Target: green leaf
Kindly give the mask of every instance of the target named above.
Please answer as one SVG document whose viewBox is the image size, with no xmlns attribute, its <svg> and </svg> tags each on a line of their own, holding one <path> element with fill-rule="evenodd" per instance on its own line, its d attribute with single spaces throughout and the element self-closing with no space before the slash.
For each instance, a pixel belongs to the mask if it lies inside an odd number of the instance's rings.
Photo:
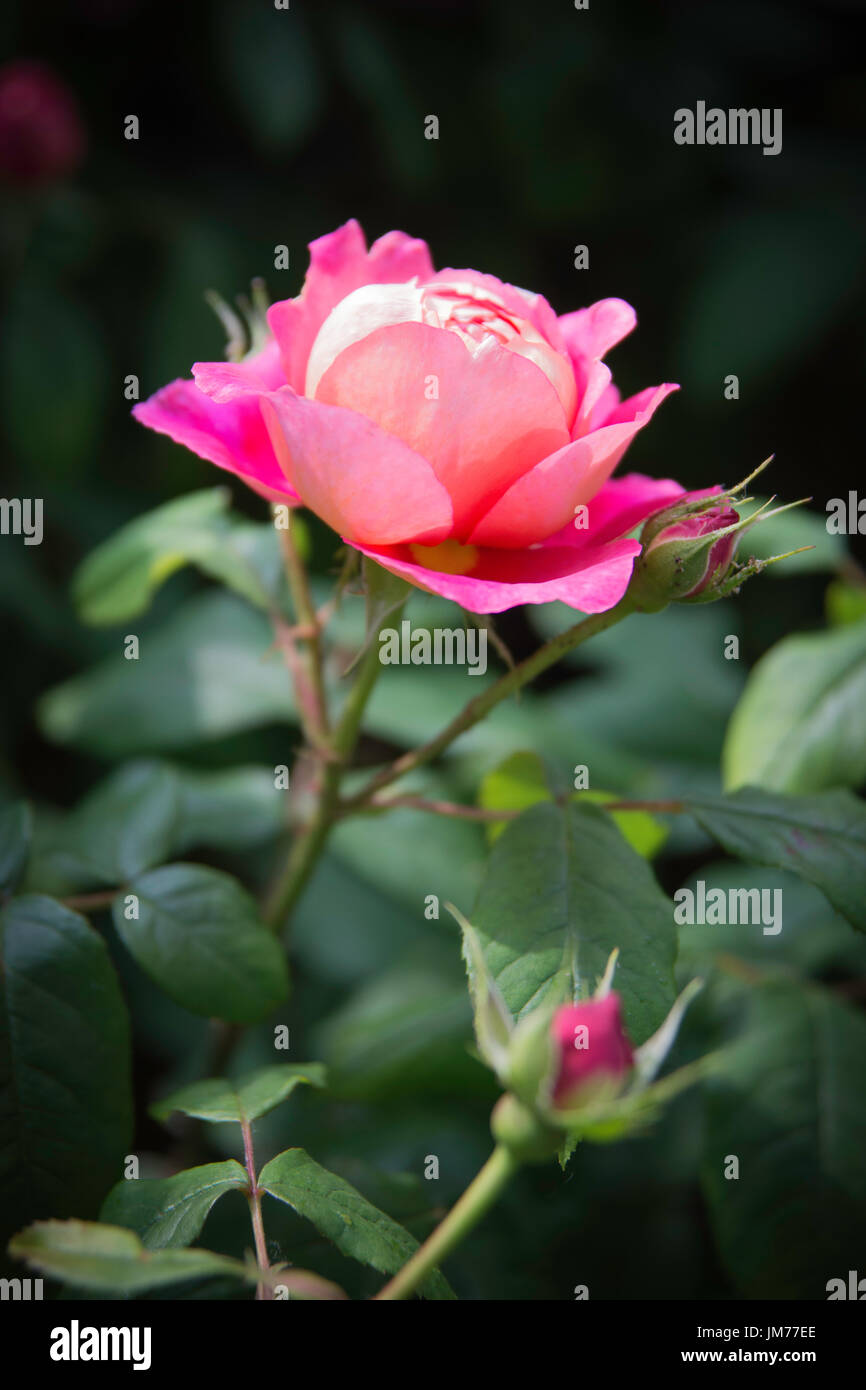
<svg viewBox="0 0 866 1390">
<path fill-rule="evenodd" d="M 138 898 L 138 920 L 126 918 L 123 899 L 116 899 L 112 907 L 116 929 L 140 966 L 172 999 L 198 1014 L 241 1023 L 257 1022 L 288 995 L 287 967 L 279 943 L 261 923 L 254 899 L 230 875 L 197 865 L 180 863 L 167 865 L 137 877 L 128 884 L 128 893 Z"/>
<path fill-rule="evenodd" d="M 330 841 L 331 852 L 384 894 L 394 897 L 412 911 L 423 910 L 425 897 L 432 894 L 465 903 L 477 892 L 484 861 L 484 840 L 481 828 L 449 817 L 423 814 L 411 809 L 396 808 L 388 811 L 386 817 L 370 816 L 347 817 L 337 825 Z M 441 782 L 426 781 L 423 792 L 434 796 L 443 789 Z"/>
<path fill-rule="evenodd" d="M 32 817 L 29 805 L 24 802 L 10 802 L 0 806 L 0 892 L 7 894 L 14 891 L 25 869 L 30 851 L 32 832 Z"/>
<path fill-rule="evenodd" d="M 12 900 L 0 915 L 0 1182 L 4 1195 L 2 1224 L 6 1232 L 40 1212 L 51 1211 L 59 1215 L 93 1213 L 118 1171 L 131 1136 L 130 1055 L 129 1029 L 125 1006 L 104 942 L 81 917 L 49 898 L 32 895 Z"/>
<path fill-rule="evenodd" d="M 240 766 L 218 771 L 196 772 L 185 769 L 174 769 L 179 788 L 180 814 L 173 839 L 172 853 L 183 853 L 190 849 L 204 847 L 221 850 L 242 850 L 265 842 L 285 829 L 287 818 L 285 793 L 276 789 L 273 769 L 255 766 Z"/>
<path fill-rule="evenodd" d="M 723 753 L 724 786 L 729 790 L 748 784 L 778 791 L 811 792 L 834 786 L 858 786 L 866 777 L 866 621 L 824 632 L 786 637 L 756 664 L 728 726 Z"/>
<path fill-rule="evenodd" d="M 520 811 L 542 801 L 556 799 L 557 793 L 540 757 L 532 752 L 517 752 L 484 777 L 480 787 L 479 804 L 486 809 Z M 639 811 L 611 811 L 613 819 L 630 845 L 645 858 L 652 858 L 667 838 L 668 828 L 648 813 Z M 585 790 L 570 794 L 573 800 L 600 804 L 621 799 L 617 793 L 600 790 Z M 495 842 L 509 821 L 491 822 L 486 826 L 489 843 Z"/>
<path fill-rule="evenodd" d="M 119 770 L 86 798 L 74 816 L 71 837 L 71 852 L 75 861 L 92 866 L 95 877 L 110 885 L 121 884 L 165 859 L 171 852 L 181 812 L 177 781 L 169 769 L 157 765 L 133 764 Z"/>
<path fill-rule="evenodd" d="M 644 858 L 651 859 L 666 841 L 670 829 L 650 813 L 641 810 L 609 811 L 610 816 L 630 846 Z M 617 794 L 601 790 L 588 790 L 574 794 L 577 800 L 593 802 L 602 805 L 621 799 Z"/>
<path fill-rule="evenodd" d="M 684 978 L 698 974 L 703 976 L 716 967 L 720 953 L 754 963 L 763 969 L 780 967 L 809 976 L 866 976 L 866 937 L 852 931 L 849 923 L 831 907 L 823 893 L 793 873 L 746 865 L 739 861 L 723 860 L 701 866 L 683 885 L 696 893 L 699 880 L 704 882 L 707 892 L 718 888 L 727 896 L 731 890 L 781 891 L 783 907 L 781 934 L 765 934 L 762 923 L 749 921 L 730 922 L 717 926 L 699 923 L 679 925 L 678 975 L 682 969 Z"/>
<path fill-rule="evenodd" d="M 108 1194 L 100 1214 L 101 1222 L 135 1231 L 148 1251 L 189 1246 L 198 1236 L 212 1207 L 227 1191 L 248 1189 L 249 1180 L 244 1168 L 234 1159 L 184 1170 L 166 1179 L 122 1179 Z"/>
<path fill-rule="evenodd" d="M 304 1064 L 278 1064 L 260 1070 L 238 1082 L 222 1079 L 211 1079 L 189 1085 L 161 1100 L 151 1107 L 152 1116 L 162 1121 L 176 1111 L 211 1122 L 250 1122 L 273 1109 L 288 1097 L 299 1084 L 307 1084 L 322 1088 L 326 1083 L 325 1068 L 319 1063 Z"/>
<path fill-rule="evenodd" d="M 489 966 L 512 1013 L 518 1017 L 559 994 L 563 969 L 572 973 L 575 996 L 590 993 L 603 973 L 612 949 L 621 949 L 614 986 L 623 997 L 625 1020 L 632 1040 L 639 1044 L 661 1024 L 674 1000 L 673 966 L 676 938 L 672 904 L 659 888 L 649 867 L 627 844 L 608 816 L 592 805 L 557 806 L 546 803 L 530 808 L 513 821 L 495 844 L 472 918 Z"/>
<path fill-rule="evenodd" d="M 826 1299 L 826 1281 L 858 1266 L 866 1238 L 866 1094 L 861 1081 L 866 1046 L 866 1018 L 825 991 L 777 980 L 750 991 L 747 1026 L 726 1057 L 723 1074 L 708 1086 L 702 1180 L 719 1249 L 741 1295 L 752 1298 Z M 732 1154 L 739 1159 L 739 1179 L 725 1178 L 726 1162 Z"/>
<path fill-rule="evenodd" d="M 866 806 L 851 793 L 844 791 L 818 793 L 812 796 L 776 796 L 756 788 L 746 788 L 726 798 L 690 798 L 684 803 L 700 824 L 728 853 L 743 859 L 794 872 L 819 888 L 836 910 L 862 931 L 866 931 Z"/>
<path fill-rule="evenodd" d="M 174 855 L 203 847 L 239 851 L 271 839 L 284 827 L 286 808 L 284 794 L 276 790 L 272 770 L 262 767 L 242 767 L 210 772 L 190 771 L 155 759 L 129 762 L 98 786 L 74 811 L 62 817 L 41 809 L 37 811 L 35 842 L 26 881 L 31 887 L 65 896 L 97 883 L 114 885 Z"/>
<path fill-rule="evenodd" d="M 479 1054 L 500 1077 L 504 1076 L 508 1060 L 508 1048 L 514 1028 L 512 1017 L 491 974 L 477 934 L 469 923 L 452 907 L 462 931 L 462 952 L 467 974 L 468 987 L 473 1009 L 475 1035 Z"/>
<path fill-rule="evenodd" d="M 828 623 L 833 627 L 857 623 L 866 619 L 866 587 L 862 584 L 853 584 L 841 579 L 835 579 L 828 585 L 825 595 L 825 609 Z"/>
<path fill-rule="evenodd" d="M 238 1261 L 202 1249 L 166 1249 L 153 1252 L 145 1248 L 136 1233 L 121 1227 L 75 1220 L 65 1221 L 38 1221 L 14 1237 L 9 1244 L 10 1253 L 45 1275 L 100 1292 L 131 1295 L 178 1281 L 209 1276 L 229 1276 L 255 1283 L 254 1271 Z"/>
<path fill-rule="evenodd" d="M 431 928 L 422 915 L 414 914 L 383 892 L 368 878 L 359 876 L 327 850 L 292 918 L 293 957 L 302 969 L 330 986 L 336 984 L 340 989 L 374 982 L 383 976 L 401 954 L 422 942 L 431 942 Z M 449 942 L 447 949 L 451 963 L 455 956 Z"/>
<path fill-rule="evenodd" d="M 274 565 L 280 564 L 272 526 L 257 527 L 230 517 L 227 513 L 231 498 L 229 490 L 218 486 L 173 500 L 130 523 L 90 554 L 76 572 L 73 582 L 73 597 L 82 620 L 94 624 L 113 624 L 139 615 L 147 609 L 157 588 L 180 567 L 192 562 L 258 606 L 268 608 L 273 602 L 272 584 L 267 586 L 255 562 L 252 547 L 261 532 L 269 533 Z"/>
<path fill-rule="evenodd" d="M 471 1015 L 464 982 L 427 960 L 422 964 L 400 964 L 380 969 L 316 1030 L 315 1041 L 327 1064 L 330 1090 L 339 1097 L 375 1099 L 385 1096 L 409 1096 L 443 1094 L 451 1098 L 473 1084 L 480 1069 L 467 1051 L 467 1041 L 471 1034 Z"/>
<path fill-rule="evenodd" d="M 351 1184 L 320 1166 L 303 1149 L 293 1148 L 280 1154 L 265 1166 L 259 1176 L 259 1186 L 311 1222 L 322 1235 L 333 1242 L 342 1253 L 385 1274 L 393 1274 L 402 1267 L 418 1248 L 418 1243 L 404 1228 L 366 1200 Z M 427 1298 L 441 1300 L 453 1298 L 450 1287 L 438 1270 L 434 1270 L 420 1286 L 420 1292 Z"/>
<path fill-rule="evenodd" d="M 479 788 L 478 803 L 483 808 L 489 810 L 521 811 L 542 801 L 550 801 L 555 793 L 549 782 L 543 761 L 537 754 L 527 751 L 514 753 L 484 776 Z M 508 819 L 487 824 L 486 830 L 488 839 L 491 844 L 502 834 L 508 823 Z"/>
<path fill-rule="evenodd" d="M 280 656 L 272 651 L 273 631 L 265 616 L 230 593 L 205 593 L 187 604 L 164 625 L 142 636 L 140 660 L 125 660 L 120 641 L 115 655 L 46 693 L 38 705 L 38 719 L 49 740 L 116 758 L 185 746 L 293 717 L 293 705 L 288 677 Z"/>
</svg>

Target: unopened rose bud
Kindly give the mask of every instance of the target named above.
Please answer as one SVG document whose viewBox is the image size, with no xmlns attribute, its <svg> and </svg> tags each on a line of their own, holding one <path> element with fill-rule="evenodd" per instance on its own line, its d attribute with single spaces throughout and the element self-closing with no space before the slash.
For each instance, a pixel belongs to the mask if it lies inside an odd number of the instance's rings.
<svg viewBox="0 0 866 1390">
<path fill-rule="evenodd" d="M 560 1007 L 552 1019 L 551 1032 L 558 1059 L 558 1067 L 552 1095 L 554 1107 L 562 1109 L 573 1108 L 582 1092 L 614 1089 L 633 1065 L 633 1052 L 622 1023 L 620 996 L 611 990 L 606 996 Z"/>
<path fill-rule="evenodd" d="M 722 497 L 717 505 L 708 507 L 704 495 L 695 500 L 687 497 L 679 506 L 670 507 L 647 522 L 642 537 L 643 551 L 636 564 L 632 586 L 632 595 L 639 610 L 653 611 L 675 601 L 683 602 L 706 601 L 728 576 L 735 556 L 740 531 L 745 527 L 738 513 Z"/>
</svg>

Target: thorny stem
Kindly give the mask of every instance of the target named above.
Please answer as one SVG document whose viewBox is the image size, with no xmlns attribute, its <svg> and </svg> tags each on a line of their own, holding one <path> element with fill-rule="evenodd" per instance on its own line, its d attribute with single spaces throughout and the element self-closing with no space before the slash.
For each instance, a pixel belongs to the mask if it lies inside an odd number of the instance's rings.
<svg viewBox="0 0 866 1390">
<path fill-rule="evenodd" d="M 85 912 L 110 905 L 122 890 L 122 886 L 108 890 L 95 892 L 87 894 L 75 895 L 67 897 L 62 900 L 65 906 L 73 910 Z"/>
<path fill-rule="evenodd" d="M 337 812 L 340 816 L 367 813 L 383 813 L 393 809 L 409 809 L 449 817 L 481 822 L 496 822 L 512 818 L 517 815 L 517 811 L 508 809 L 500 810 L 473 806 L 441 800 L 433 800 L 411 795 L 399 795 L 391 797 L 374 797 L 364 806 L 349 806 L 342 802 Z"/>
<path fill-rule="evenodd" d="M 328 716 L 324 682 L 320 632 L 320 620 L 313 603 L 305 568 L 297 549 L 292 531 L 290 515 L 288 528 L 277 528 L 286 573 L 296 617 L 304 632 L 303 638 L 306 654 L 306 672 L 309 683 L 309 698 L 305 701 L 298 690 L 298 701 L 305 724 L 310 723 L 311 742 L 318 743 L 328 734 Z"/>
<path fill-rule="evenodd" d="M 463 733 L 483 719 L 499 702 L 525 685 L 571 650 L 595 635 L 606 630 L 634 611 L 631 601 L 625 596 L 616 606 L 606 612 L 590 616 L 565 632 L 556 636 L 470 701 L 458 715 L 433 739 L 403 755 L 378 773 L 354 796 L 343 803 L 343 809 L 346 813 L 365 807 L 377 792 L 411 771 L 433 760 Z"/>
<path fill-rule="evenodd" d="M 310 876 L 327 839 L 334 818 L 342 769 L 337 763 L 330 762 L 323 765 L 316 809 L 312 820 L 294 839 L 285 866 L 267 895 L 264 907 L 264 921 L 277 932 L 294 907 Z"/>
<path fill-rule="evenodd" d="M 278 930 L 293 909 L 314 868 L 338 814 L 340 784 L 359 735 L 363 713 L 381 668 L 378 643 L 375 634 L 361 662 L 336 726 L 329 740 L 330 758 L 321 764 L 319 792 L 315 811 L 311 823 L 295 839 L 283 871 L 268 896 L 264 911 L 265 919 L 274 931 Z M 394 611 L 384 617 L 383 622 L 393 622 Z"/>
<path fill-rule="evenodd" d="M 241 1129 L 243 1137 L 245 1166 L 249 1181 L 248 1199 L 254 1236 L 257 1263 L 260 1270 L 267 1271 L 270 1267 L 262 1217 L 260 1191 L 258 1187 L 250 1120 L 241 1119 Z M 273 1293 L 268 1283 L 257 1284 L 256 1300 L 267 1300 L 273 1298 Z"/>
<path fill-rule="evenodd" d="M 412 1294 L 428 1275 L 471 1231 L 496 1200 L 519 1166 L 518 1162 L 506 1148 L 498 1144 L 486 1162 L 451 1210 L 427 1240 L 379 1293 L 375 1296 L 375 1300 L 392 1301 L 405 1299 Z"/>
<path fill-rule="evenodd" d="M 412 795 L 399 795 L 391 797 L 373 797 L 363 806 L 357 806 L 352 803 L 338 803 L 337 816 L 362 813 L 383 813 L 392 809 L 412 809 L 423 812 L 473 821 L 494 823 L 515 818 L 521 813 L 518 809 L 479 807 L 444 800 L 428 799 Z M 638 811 L 677 814 L 686 809 L 682 802 L 675 800 L 629 800 L 610 800 L 602 803 L 604 809 L 611 811 Z M 579 793 L 564 799 L 570 801 L 580 801 Z"/>
</svg>

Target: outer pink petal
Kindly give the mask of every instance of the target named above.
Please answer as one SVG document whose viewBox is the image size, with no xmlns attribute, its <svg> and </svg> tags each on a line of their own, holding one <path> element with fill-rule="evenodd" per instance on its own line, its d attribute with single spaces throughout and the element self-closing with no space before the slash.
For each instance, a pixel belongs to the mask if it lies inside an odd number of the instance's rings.
<svg viewBox="0 0 866 1390">
<path fill-rule="evenodd" d="M 590 365 L 585 375 L 578 406 L 571 433 L 573 439 L 581 438 L 588 433 L 593 426 L 593 420 L 602 401 L 612 388 L 612 374 L 606 364 L 597 360 Z"/>
<path fill-rule="evenodd" d="M 686 496 L 683 486 L 671 479 L 656 479 L 640 474 L 627 474 L 622 477 L 609 480 L 588 504 L 589 528 L 577 529 L 571 520 L 560 532 L 550 536 L 547 546 L 571 545 L 580 548 L 590 548 L 625 535 L 634 529 L 655 512 Z"/>
<path fill-rule="evenodd" d="M 242 477 L 255 491 L 273 501 L 296 504 L 300 499 L 280 467 L 261 416 L 256 389 L 249 385 L 221 402 L 205 394 L 192 380 L 176 380 L 133 408 L 133 415 L 144 425 L 168 436 L 203 458 Z M 248 381 L 255 379 L 257 370 L 266 380 L 268 363 L 259 363 L 258 368 L 251 370 Z M 215 364 L 236 372 L 243 370 L 243 365 Z"/>
<path fill-rule="evenodd" d="M 640 551 L 639 541 L 617 540 L 581 549 L 572 546 L 542 547 L 520 551 L 481 550 L 474 573 L 463 575 L 446 574 L 412 562 L 405 548 L 393 551 L 361 546 L 357 547 L 387 569 L 421 588 L 441 595 L 476 613 L 497 613 L 522 604 L 546 603 L 557 599 L 585 613 L 603 612 L 614 606 L 628 587 L 635 557 Z"/>
<path fill-rule="evenodd" d="M 261 399 L 263 414 L 279 458 L 292 477 L 305 504 L 353 544 L 390 545 L 412 540 L 434 545 L 451 533 L 453 514 L 450 499 L 427 460 L 356 412 L 308 400 L 285 387 Z"/>
<path fill-rule="evenodd" d="M 622 401 L 612 410 L 605 421 L 605 428 L 621 424 L 630 425 L 642 416 L 649 417 L 666 397 L 679 389 L 678 384 L 665 383 L 657 387 L 649 387 Z"/>
<path fill-rule="evenodd" d="M 620 404 L 621 396 L 617 387 L 612 382 L 604 390 L 599 397 L 591 413 L 589 424 L 590 429 L 599 428 L 608 422 L 612 413 Z"/>
<path fill-rule="evenodd" d="M 280 346 L 286 380 L 299 392 L 303 390 L 308 357 L 316 334 L 330 311 L 350 292 L 367 283 L 402 283 L 417 277 L 420 282 L 432 277 L 433 266 L 426 243 L 398 231 L 389 232 L 375 242 L 368 253 L 364 233 L 354 218 L 335 231 L 310 243 L 310 264 L 301 294 L 296 298 L 274 303 L 268 313 L 269 324 Z"/>
<path fill-rule="evenodd" d="M 341 352 L 318 383 L 316 399 L 359 411 L 427 459 L 453 501 L 455 536 L 466 537 L 476 522 L 514 480 L 568 440 L 563 409 L 553 385 L 535 363 L 503 347 L 490 337 L 472 352 L 457 334 L 419 322 L 380 328 Z M 435 376 L 439 398 L 428 399 L 427 383 Z"/>
<path fill-rule="evenodd" d="M 546 458 L 516 481 L 483 518 L 470 536 L 471 543 L 513 548 L 528 545 L 552 535 L 570 521 L 577 505 L 590 502 L 613 472 L 634 435 L 646 424 L 662 400 L 678 387 L 670 383 L 643 392 L 616 408 L 614 421 L 577 439 Z"/>
<path fill-rule="evenodd" d="M 275 390 L 286 384 L 278 345 L 272 337 L 263 349 L 255 355 L 236 363 L 222 361 L 198 363 L 193 364 L 193 375 L 199 388 L 220 403 L 230 400 L 243 393 Z"/>
<path fill-rule="evenodd" d="M 605 356 L 607 352 L 633 330 L 637 322 L 635 310 L 625 301 L 617 298 L 610 298 L 597 302 L 589 307 L 560 316 L 559 326 L 569 352 L 576 364 L 588 364 Z"/>
</svg>

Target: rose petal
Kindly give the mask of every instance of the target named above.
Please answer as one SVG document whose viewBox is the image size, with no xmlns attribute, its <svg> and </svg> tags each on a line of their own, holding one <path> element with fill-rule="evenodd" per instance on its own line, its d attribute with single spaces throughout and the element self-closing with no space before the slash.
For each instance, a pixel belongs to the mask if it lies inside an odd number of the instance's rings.
<svg viewBox="0 0 866 1390">
<path fill-rule="evenodd" d="M 312 242 L 309 247 L 310 265 L 299 297 L 274 303 L 268 312 L 269 324 L 280 346 L 286 380 L 298 391 L 303 391 L 308 357 L 316 334 L 327 316 L 339 301 L 352 291 L 367 283 L 403 283 L 414 279 L 425 280 L 434 274 L 427 243 L 398 231 L 392 231 L 379 238 L 368 251 L 364 235 L 357 221 L 352 219 L 337 230 Z"/>
<path fill-rule="evenodd" d="M 387 569 L 420 588 L 450 599 L 469 611 L 479 613 L 498 613 L 523 604 L 537 604 L 558 600 L 585 613 L 605 612 L 616 604 L 627 590 L 635 558 L 641 548 L 638 541 L 623 539 L 581 548 L 570 546 L 543 546 L 521 551 L 480 549 L 474 570 L 465 574 L 443 573 L 412 561 L 407 547 L 387 550 L 360 545 L 356 547 Z"/>
<path fill-rule="evenodd" d="M 573 439 L 581 438 L 591 430 L 593 418 L 600 403 L 612 386 L 612 373 L 605 363 L 598 361 L 591 364 L 583 382 L 578 410 L 575 417 L 571 433 Z"/>
<path fill-rule="evenodd" d="M 303 395 L 315 399 L 320 379 L 340 354 L 353 344 L 367 337 L 379 328 L 410 322 L 422 322 L 422 290 L 414 284 L 394 285 L 364 285 L 348 294 L 328 315 L 317 335 L 308 358 Z"/>
<path fill-rule="evenodd" d="M 412 540 L 432 545 L 444 540 L 451 530 L 453 515 L 450 500 L 426 459 L 364 417 L 352 411 L 307 400 L 286 387 L 261 398 L 262 410 L 277 455 L 292 477 L 305 504 L 353 544 L 386 545 Z"/>
<path fill-rule="evenodd" d="M 501 300 L 508 310 L 520 317 L 528 319 L 551 344 L 555 348 L 567 356 L 568 352 L 555 311 L 543 295 L 503 282 L 495 276 L 470 269 L 446 268 L 432 275 L 428 283 L 465 283 L 493 298 Z"/>
<path fill-rule="evenodd" d="M 188 448 L 200 457 L 240 476 L 257 492 L 270 500 L 296 505 L 300 498 L 280 467 L 261 416 L 258 391 L 252 383 L 257 379 L 268 380 L 270 361 L 263 361 L 245 371 L 244 364 L 202 364 L 235 377 L 233 387 L 223 380 L 220 392 L 215 396 L 208 395 L 192 380 L 176 380 L 133 408 L 132 413 L 138 421 Z"/>
<path fill-rule="evenodd" d="M 637 320 L 635 311 L 626 301 L 616 298 L 607 298 L 585 308 L 560 316 L 558 322 L 566 346 L 575 363 L 586 364 L 602 359 L 610 350 L 635 328 Z"/>
<path fill-rule="evenodd" d="M 572 442 L 546 458 L 517 480 L 490 509 L 469 536 L 470 543 L 513 548 L 533 544 L 567 525 L 577 505 L 590 502 L 615 469 L 631 440 L 647 422 L 664 398 L 678 388 L 668 383 L 641 393 L 618 406 L 613 416 L 625 416 Z"/>
<path fill-rule="evenodd" d="M 269 391 L 278 389 L 285 384 L 278 344 L 272 337 L 261 351 L 236 363 L 223 361 L 194 363 L 193 374 L 197 386 L 216 401 L 222 403 L 235 397 L 242 392 Z"/>
<path fill-rule="evenodd" d="M 589 527 L 577 528 L 572 520 L 560 531 L 550 536 L 546 544 L 551 546 L 572 545 L 582 548 L 594 546 L 624 536 L 657 511 L 683 499 L 686 494 L 681 485 L 672 479 L 657 479 L 639 474 L 629 474 L 608 481 L 587 505 Z"/>
<path fill-rule="evenodd" d="M 419 322 L 381 328 L 343 350 L 321 378 L 316 399 L 360 412 L 429 460 L 437 477 L 448 491 L 454 507 L 454 535 L 463 539 L 483 514 L 515 479 L 569 440 L 562 405 L 549 379 L 535 363 L 503 347 L 489 336 L 471 350 L 457 334 Z M 436 397 L 430 400 L 431 383 L 435 383 Z"/>
<path fill-rule="evenodd" d="M 617 387 L 612 382 L 603 391 L 597 401 L 591 413 L 589 424 L 589 429 L 597 429 L 607 423 L 612 413 L 620 404 L 621 396 Z"/>
</svg>

